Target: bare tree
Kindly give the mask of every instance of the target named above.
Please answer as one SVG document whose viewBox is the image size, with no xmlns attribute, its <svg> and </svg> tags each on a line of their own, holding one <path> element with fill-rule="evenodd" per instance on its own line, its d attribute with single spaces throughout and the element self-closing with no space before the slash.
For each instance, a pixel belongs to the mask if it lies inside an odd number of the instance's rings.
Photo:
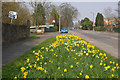
<svg viewBox="0 0 120 80">
<path fill-rule="evenodd" d="M 73 19 L 78 17 L 78 12 L 77 8 L 73 7 L 71 4 L 67 3 L 62 3 L 61 6 L 61 18 L 62 22 L 61 20 L 63 26 L 64 26 L 68 27 Z"/>
<path fill-rule="evenodd" d="M 107 19 L 108 23 L 109 26 L 109 22 L 114 16 L 114 15 L 113 11 L 111 7 L 107 7 L 109 8 L 105 8 L 104 11 L 105 18 Z"/>
</svg>

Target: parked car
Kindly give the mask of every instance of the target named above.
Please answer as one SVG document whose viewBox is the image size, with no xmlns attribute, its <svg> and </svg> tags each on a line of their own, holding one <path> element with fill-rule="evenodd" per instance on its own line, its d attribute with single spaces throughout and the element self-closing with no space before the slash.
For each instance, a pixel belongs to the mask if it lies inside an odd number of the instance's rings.
<svg viewBox="0 0 120 80">
<path fill-rule="evenodd" d="M 61 32 L 62 33 L 68 33 L 68 28 L 64 27 L 62 27 Z"/>
</svg>

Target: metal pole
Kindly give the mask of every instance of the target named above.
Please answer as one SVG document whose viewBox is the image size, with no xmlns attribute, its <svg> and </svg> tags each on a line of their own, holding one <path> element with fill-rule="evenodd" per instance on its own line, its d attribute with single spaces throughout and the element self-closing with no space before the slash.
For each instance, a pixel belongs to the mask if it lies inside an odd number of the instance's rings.
<svg viewBox="0 0 120 80">
<path fill-rule="evenodd" d="M 12 25 L 13 18 L 11 18 L 11 23 Z"/>
<path fill-rule="evenodd" d="M 60 32 L 60 5 L 59 7 L 59 34 Z"/>
</svg>

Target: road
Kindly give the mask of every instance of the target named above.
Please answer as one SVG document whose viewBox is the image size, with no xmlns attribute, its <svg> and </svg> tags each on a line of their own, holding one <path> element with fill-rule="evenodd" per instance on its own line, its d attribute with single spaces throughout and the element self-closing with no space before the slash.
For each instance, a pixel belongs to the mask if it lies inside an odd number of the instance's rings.
<svg viewBox="0 0 120 80">
<path fill-rule="evenodd" d="M 71 30 L 76 33 L 75 34 L 79 36 L 83 36 L 85 37 L 81 37 L 86 40 L 87 40 L 87 41 L 92 43 L 94 45 L 107 52 L 113 56 L 117 58 L 119 57 L 118 52 L 119 52 L 118 49 L 118 44 L 120 44 L 120 43 L 117 43 L 120 41 L 119 37 L 120 39 L 120 35 L 119 35 L 116 33 L 101 32 L 92 31 L 82 30 Z"/>
</svg>

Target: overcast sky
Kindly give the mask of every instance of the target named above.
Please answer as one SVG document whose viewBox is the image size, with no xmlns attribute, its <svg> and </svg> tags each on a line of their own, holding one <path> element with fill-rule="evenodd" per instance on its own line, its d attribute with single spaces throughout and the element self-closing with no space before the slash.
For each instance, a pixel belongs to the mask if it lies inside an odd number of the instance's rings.
<svg viewBox="0 0 120 80">
<path fill-rule="evenodd" d="M 69 2 L 72 6 L 76 7 L 80 13 L 80 15 L 78 19 L 78 20 L 85 19 L 83 18 L 87 17 L 91 20 L 93 20 L 93 16 L 92 12 L 94 12 L 95 15 L 94 16 L 95 18 L 98 12 L 103 14 L 104 17 L 104 9 L 110 7 L 114 10 L 112 11 L 115 12 L 115 9 L 118 9 L 118 2 Z M 58 5 L 62 4 L 60 2 L 55 2 L 54 4 Z M 117 16 L 117 13 L 116 14 Z"/>
</svg>

